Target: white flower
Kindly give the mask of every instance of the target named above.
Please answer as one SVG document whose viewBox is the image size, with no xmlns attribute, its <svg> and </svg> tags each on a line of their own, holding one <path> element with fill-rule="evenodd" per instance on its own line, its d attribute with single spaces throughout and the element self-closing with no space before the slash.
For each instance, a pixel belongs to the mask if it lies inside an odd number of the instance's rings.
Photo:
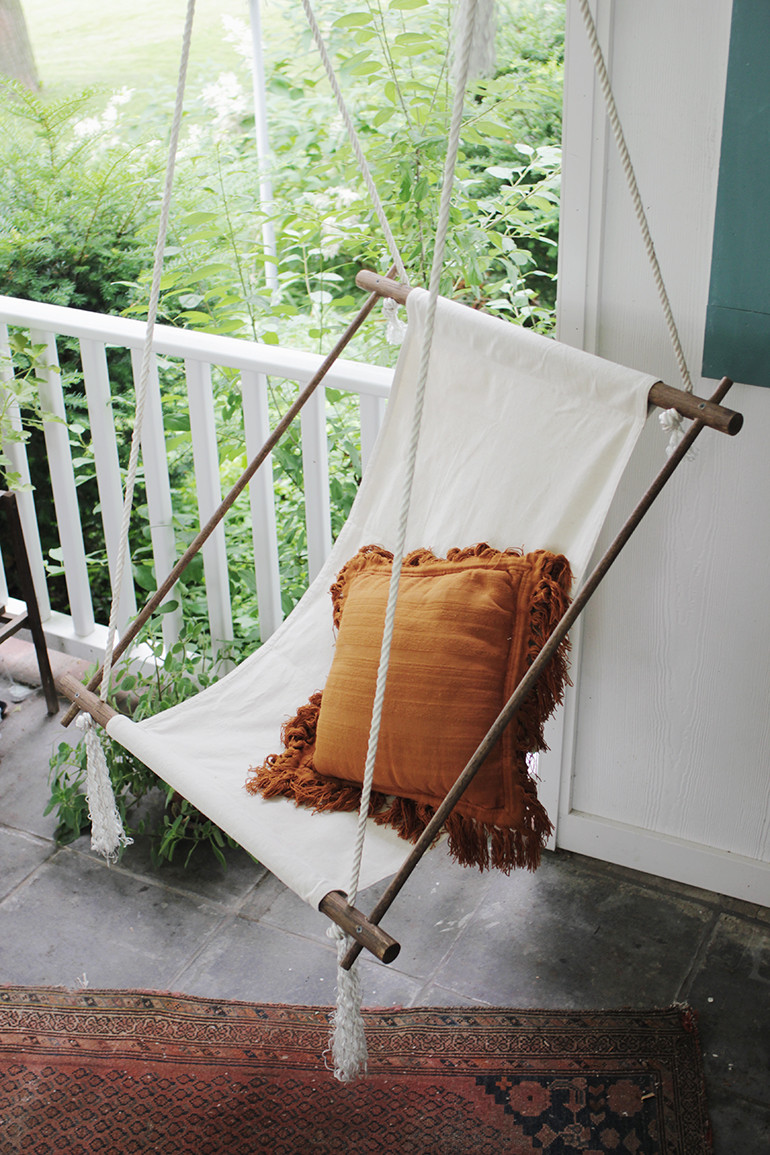
<svg viewBox="0 0 770 1155">
<path fill-rule="evenodd" d="M 124 86 L 120 92 L 114 94 L 110 100 L 110 104 L 117 105 L 121 105 L 127 103 L 131 98 L 135 90 Z"/>
<path fill-rule="evenodd" d="M 252 39 L 251 29 L 243 19 L 223 14 L 221 21 L 225 31 L 224 39 L 233 45 L 236 52 L 246 63 L 250 70 L 253 66 Z"/>
<path fill-rule="evenodd" d="M 221 74 L 216 81 L 204 87 L 201 94 L 204 104 L 215 113 L 214 132 L 215 136 L 221 136 L 235 129 L 248 109 L 248 98 L 235 74 L 231 72 Z"/>
<path fill-rule="evenodd" d="M 107 103 L 101 117 L 88 117 L 75 123 L 72 130 L 79 139 L 104 135 L 102 144 L 105 149 L 119 145 L 119 139 L 113 131 L 119 119 L 118 107 L 128 102 L 132 97 L 134 90 L 125 86 L 120 92 L 114 93 Z"/>
<path fill-rule="evenodd" d="M 99 118 L 95 117 L 89 117 L 74 123 L 73 130 L 75 135 L 81 139 L 98 135 L 101 130 L 101 124 Z"/>
</svg>

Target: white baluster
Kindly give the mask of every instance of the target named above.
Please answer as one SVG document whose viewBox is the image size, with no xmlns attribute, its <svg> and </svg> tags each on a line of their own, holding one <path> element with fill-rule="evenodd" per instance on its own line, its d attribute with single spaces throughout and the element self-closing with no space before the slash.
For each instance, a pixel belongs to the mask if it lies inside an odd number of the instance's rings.
<svg viewBox="0 0 770 1155">
<path fill-rule="evenodd" d="M 274 492 L 272 455 L 269 455 L 251 481 L 249 487 L 257 593 L 261 641 L 266 641 L 282 622 L 282 609 Z M 266 374 L 244 370 L 241 374 L 244 424 L 247 456 L 252 461 L 270 434 L 267 384 Z"/>
<path fill-rule="evenodd" d="M 156 359 L 153 357 L 149 375 L 146 410 L 143 425 L 141 442 L 150 526 L 157 586 L 160 586 L 176 562 L 176 552 L 171 493 Z M 182 623 L 182 614 L 179 608 L 164 615 L 162 619 L 163 641 L 169 649 L 178 639 Z M 141 371 L 142 349 L 131 349 L 134 382 L 138 382 Z M 177 594 L 172 590 L 163 601 L 175 600 Z"/>
<path fill-rule="evenodd" d="M 72 462 L 55 337 L 53 333 L 30 329 L 30 337 L 33 344 L 47 346 L 43 356 L 46 367 L 36 371 L 41 407 L 61 421 L 44 421 L 44 432 L 68 595 L 75 633 L 83 638 L 94 631 L 94 618 L 74 474 Z"/>
<path fill-rule="evenodd" d="M 102 519 L 112 588 L 114 593 L 114 579 L 118 556 L 123 497 L 105 346 L 101 342 L 81 338 L 80 348 L 90 423 Z M 125 565 L 118 618 L 118 629 L 122 631 L 128 620 L 137 613 L 133 579 L 130 565 Z"/>
<path fill-rule="evenodd" d="M 322 567 L 331 549 L 332 544 L 326 423 L 326 399 L 324 386 L 319 386 L 301 410 L 301 423 L 305 501 L 305 513 L 307 533 L 309 578 L 312 582 Z"/>
<path fill-rule="evenodd" d="M 186 360 L 185 364 L 199 516 L 201 528 L 206 524 L 222 500 L 211 374 L 211 365 L 195 360 Z M 233 638 L 231 605 L 224 522 L 220 522 L 202 548 L 210 631 L 213 645 Z"/>
</svg>

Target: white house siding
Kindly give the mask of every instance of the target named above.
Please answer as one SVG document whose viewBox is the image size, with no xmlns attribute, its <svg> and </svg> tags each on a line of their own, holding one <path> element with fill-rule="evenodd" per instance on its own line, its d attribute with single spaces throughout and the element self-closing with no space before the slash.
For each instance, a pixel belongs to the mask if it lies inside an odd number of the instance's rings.
<svg viewBox="0 0 770 1155">
<path fill-rule="evenodd" d="M 698 442 L 696 460 L 684 463 L 641 527 L 585 614 L 563 735 L 554 730 L 553 754 L 543 761 L 544 791 L 553 801 L 560 783 L 558 845 L 770 905 L 770 390 L 736 384 L 725 403 L 745 413 L 745 429 L 734 439 L 706 431 Z M 731 0 L 613 0 L 592 0 L 626 137 L 696 391 L 709 396 L 714 383 L 700 379 L 731 18 Z M 608 138 L 602 96 L 594 91 L 593 70 L 576 0 L 568 0 L 562 236 L 560 251 L 560 338 L 679 385 L 677 369 L 613 140 Z M 665 437 L 654 419 L 646 430 L 613 505 L 598 549 L 604 548 L 665 458 Z"/>
</svg>

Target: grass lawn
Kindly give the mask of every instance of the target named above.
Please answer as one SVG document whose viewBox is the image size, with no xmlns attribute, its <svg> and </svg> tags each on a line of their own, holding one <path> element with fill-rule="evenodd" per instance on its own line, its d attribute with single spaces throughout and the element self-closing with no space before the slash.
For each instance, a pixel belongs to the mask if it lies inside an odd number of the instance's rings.
<svg viewBox="0 0 770 1155">
<path fill-rule="evenodd" d="M 103 0 L 23 0 L 23 6 L 43 91 L 53 95 L 89 85 L 105 85 L 110 89 L 131 88 L 148 89 L 156 77 L 173 84 L 177 76 L 187 0 L 133 0 L 125 5 Z M 235 68 L 239 60 L 231 44 L 224 40 L 221 16 L 230 15 L 249 22 L 248 0 L 197 0 L 191 54 L 192 79 L 205 69 L 209 80 L 220 71 Z M 264 30 L 269 36 L 271 25 L 281 21 L 280 6 L 274 2 L 265 5 L 262 18 Z"/>
</svg>

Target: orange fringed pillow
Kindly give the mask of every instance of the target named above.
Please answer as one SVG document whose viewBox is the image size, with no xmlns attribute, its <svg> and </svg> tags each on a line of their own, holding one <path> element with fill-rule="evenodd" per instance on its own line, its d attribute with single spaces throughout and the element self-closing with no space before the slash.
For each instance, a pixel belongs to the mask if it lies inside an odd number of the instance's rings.
<svg viewBox="0 0 770 1155">
<path fill-rule="evenodd" d="M 393 826 L 404 837 L 415 841 L 499 713 L 568 604 L 571 574 L 567 559 L 541 550 L 524 556 L 515 550 L 498 551 L 483 543 L 465 550 L 453 549 L 444 560 L 425 550 L 413 551 L 403 562 L 370 809 L 375 821 Z M 282 728 L 285 749 L 251 772 L 247 788 L 266 797 L 284 795 L 320 810 L 355 810 L 359 805 L 393 554 L 377 546 L 366 546 L 343 567 L 332 590 L 334 624 L 339 632 L 327 685 Z M 462 863 L 508 870 L 515 866 L 535 867 L 551 826 L 527 769 L 527 753 L 544 749 L 543 724 L 561 697 L 567 676 L 565 642 L 447 821 L 450 853 Z"/>
</svg>

